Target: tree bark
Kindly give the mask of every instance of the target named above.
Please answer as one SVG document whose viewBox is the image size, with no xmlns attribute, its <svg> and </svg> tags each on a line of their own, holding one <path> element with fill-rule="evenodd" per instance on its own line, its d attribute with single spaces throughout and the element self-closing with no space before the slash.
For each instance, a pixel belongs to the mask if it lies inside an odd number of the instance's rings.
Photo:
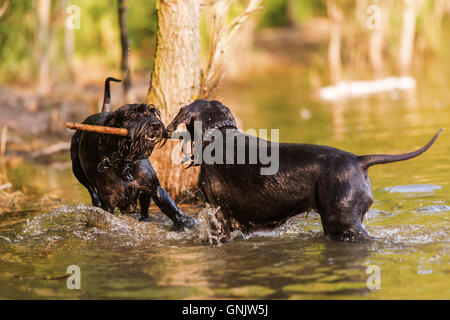
<svg viewBox="0 0 450 320">
<path fill-rule="evenodd" d="M 157 0 L 157 7 L 158 26 L 157 37 L 157 47 L 154 65 L 147 102 L 155 105 L 164 111 L 164 115 L 167 119 L 175 114 L 181 106 L 189 103 L 198 96 L 200 85 L 200 72 L 201 68 L 200 53 L 200 33 L 199 29 L 200 15 L 200 0 Z"/>
<path fill-rule="evenodd" d="M 383 39 L 384 37 L 382 29 L 376 29 L 371 32 L 369 39 L 369 58 L 373 73 L 374 73 L 374 78 L 378 79 L 382 77 L 384 73 L 383 71 L 384 67 L 382 50 L 383 52 Z"/>
<path fill-rule="evenodd" d="M 157 15 L 158 21 L 157 46 L 147 103 L 156 105 L 161 111 L 164 123 L 168 124 L 183 105 L 188 104 L 198 97 L 200 86 L 201 64 L 200 29 L 200 0 L 157 0 Z M 197 181 L 199 171 L 197 167 L 184 170 L 184 166 L 172 164 L 171 157 L 172 148 L 179 142 L 168 141 L 165 148 L 156 151 L 152 154 L 151 159 L 159 178 L 161 185 L 165 187 L 172 196 L 178 195 L 187 189 L 193 188 Z"/>
<path fill-rule="evenodd" d="M 374 78 L 382 78 L 385 73 L 385 69 L 383 55 L 384 44 L 386 35 L 386 30 L 388 25 L 390 10 L 392 4 L 392 0 L 385 0 L 377 6 L 380 8 L 379 24 L 380 23 L 379 27 L 372 30 L 370 30 L 369 45 L 369 58 L 373 73 L 374 73 Z"/>
<path fill-rule="evenodd" d="M 328 0 L 326 4 L 327 4 L 327 12 L 329 20 L 330 26 L 330 37 L 328 51 L 328 60 L 330 71 L 330 80 L 333 84 L 338 82 L 341 78 L 342 71 L 341 56 L 341 28 L 343 17 L 343 12 L 337 5 L 334 0 Z"/>
<path fill-rule="evenodd" d="M 73 64 L 73 60 L 75 49 L 75 42 L 74 31 L 72 28 L 68 28 L 64 22 L 63 18 L 64 36 L 64 46 L 65 60 L 67 68 L 68 74 L 68 78 L 72 84 L 75 80 L 74 75 Z M 61 0 L 61 5 L 63 13 L 64 17 L 66 13 L 66 8 L 69 4 L 69 0 Z"/>
<path fill-rule="evenodd" d="M 200 96 L 210 98 L 222 78 L 220 68 L 223 55 L 228 49 L 228 42 L 251 13 L 259 9 L 260 0 L 249 0 L 246 10 L 229 24 L 223 23 L 219 28 L 217 35 L 222 37 L 215 42 L 216 47 L 212 48 L 209 64 L 202 84 L 201 73 L 200 14 L 201 0 L 157 0 L 157 11 L 158 23 L 156 56 L 147 99 L 147 103 L 156 105 L 162 112 L 164 123 L 169 123 L 182 106 L 190 103 Z M 165 148 L 152 154 L 151 158 L 161 184 L 168 189 L 172 196 L 179 195 L 183 191 L 191 189 L 188 193 L 194 194 L 198 178 L 199 167 L 193 167 L 186 171 L 182 165 L 175 165 L 171 160 L 171 153 L 176 142 L 168 141 Z M 222 9 L 221 13 L 226 15 L 231 1 L 226 1 L 222 3 L 214 2 L 215 10 L 219 4 Z M 215 21 L 220 24 L 225 21 Z"/>
<path fill-rule="evenodd" d="M 50 40 L 49 31 L 49 26 L 51 6 L 51 0 L 37 0 L 38 26 L 38 44 L 38 50 L 37 59 L 38 57 L 39 79 L 38 92 L 43 95 L 47 94 L 50 90 L 49 67 L 49 44 Z"/>
<path fill-rule="evenodd" d="M 397 63 L 399 71 L 401 75 L 407 74 L 410 72 L 410 68 L 412 61 L 414 47 L 417 10 L 418 5 L 414 2 L 417 0 L 403 0 L 404 8 L 402 14 L 402 27 L 401 32 L 398 58 Z"/>
</svg>

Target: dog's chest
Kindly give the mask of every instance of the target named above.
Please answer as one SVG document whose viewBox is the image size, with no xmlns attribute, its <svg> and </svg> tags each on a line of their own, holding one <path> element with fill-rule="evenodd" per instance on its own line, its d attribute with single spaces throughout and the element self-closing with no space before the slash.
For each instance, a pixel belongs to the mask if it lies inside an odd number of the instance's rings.
<svg viewBox="0 0 450 320">
<path fill-rule="evenodd" d="M 129 182 L 121 185 L 123 186 L 121 187 L 116 190 L 118 194 L 120 200 L 119 202 L 119 206 L 122 206 L 131 204 L 136 203 L 137 200 L 145 193 L 143 189 L 140 186 L 133 182 Z"/>
<path fill-rule="evenodd" d="M 145 193 L 150 193 L 151 189 L 154 188 L 153 183 L 151 183 L 151 176 L 142 171 L 137 168 L 132 168 L 123 173 L 123 170 L 112 170 L 107 173 L 108 178 L 105 181 L 105 185 L 108 185 L 108 189 L 114 190 L 117 195 L 125 202 L 134 201 L 141 197 Z"/>
</svg>

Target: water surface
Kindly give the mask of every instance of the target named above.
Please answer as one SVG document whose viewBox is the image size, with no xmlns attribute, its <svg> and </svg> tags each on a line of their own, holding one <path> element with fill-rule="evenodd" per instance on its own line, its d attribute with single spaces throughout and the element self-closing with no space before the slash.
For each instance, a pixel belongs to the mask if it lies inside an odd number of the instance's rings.
<svg viewBox="0 0 450 320">
<path fill-rule="evenodd" d="M 67 155 L 60 163 L 50 165 L 27 165 L 6 169 L 9 179 L 15 187 L 29 196 L 22 208 L 0 213 L 0 298 L 134 298 L 157 299 L 217 298 L 350 299 L 417 299 L 450 299 L 449 257 L 450 213 L 450 140 L 449 136 L 450 102 L 447 80 L 432 74 L 419 77 L 417 90 L 410 92 L 394 92 L 347 101 L 327 103 L 316 100 L 306 80 L 299 76 L 277 76 L 254 79 L 251 84 L 235 86 L 221 92 L 222 99 L 240 119 L 243 128 L 280 128 L 280 139 L 285 142 L 303 142 L 329 145 L 359 154 L 407 152 L 424 145 L 440 127 L 447 128 L 431 149 L 423 155 L 410 161 L 372 167 L 369 172 L 374 190 L 375 201 L 364 222 L 374 241 L 362 243 L 342 243 L 329 240 L 323 236 L 319 216 L 315 214 L 295 217 L 279 229 L 246 237 L 239 236 L 231 242 L 219 247 L 210 247 L 199 240 L 200 231 L 172 232 L 169 220 L 152 207 L 152 222 L 137 222 L 133 216 L 108 215 L 97 209 L 82 204 L 89 204 L 88 194 L 72 175 Z M 79 265 L 82 275 L 81 290 L 68 290 L 65 279 L 50 279 L 63 275 L 69 265 Z M 367 286 L 367 268 L 374 265 L 381 269 L 381 289 L 371 291 Z M 183 210 L 197 216 L 202 208 L 184 206 Z"/>
</svg>

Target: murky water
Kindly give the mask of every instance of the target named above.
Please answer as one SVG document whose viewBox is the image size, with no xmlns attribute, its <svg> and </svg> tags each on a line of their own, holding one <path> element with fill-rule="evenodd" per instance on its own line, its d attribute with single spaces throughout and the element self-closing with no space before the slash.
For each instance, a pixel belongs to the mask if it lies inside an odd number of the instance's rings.
<svg viewBox="0 0 450 320">
<path fill-rule="evenodd" d="M 279 128 L 281 141 L 326 144 L 359 154 L 407 152 L 425 144 L 440 127 L 447 128 L 432 148 L 422 156 L 410 161 L 372 167 L 369 172 L 374 190 L 375 202 L 364 222 L 368 231 L 376 240 L 365 243 L 340 243 L 323 238 L 319 215 L 297 216 L 279 229 L 246 237 L 238 236 L 232 242 L 219 247 L 211 247 L 200 242 L 201 229 L 173 233 L 170 221 L 153 207 L 152 222 L 137 222 L 133 216 L 114 216 L 80 203 L 89 204 L 88 195 L 72 175 L 68 158 L 52 166 L 27 165 L 7 170 L 8 177 L 16 188 L 24 187 L 29 199 L 21 209 L 0 213 L 0 298 L 145 298 L 149 299 L 218 298 L 285 298 L 294 299 L 327 298 L 363 299 L 426 298 L 450 299 L 450 293 L 450 220 L 450 132 L 450 98 L 448 94 L 448 79 L 432 74 L 419 79 L 417 91 L 407 93 L 395 92 L 338 103 L 325 103 L 315 100 L 302 77 L 280 77 L 257 79 L 250 85 L 232 88 L 222 93 L 223 100 L 242 121 L 244 128 Z M 78 265 L 81 270 L 81 290 L 68 290 L 64 277 L 68 265 Z M 381 288 L 373 291 L 367 287 L 368 266 L 378 266 L 381 272 Z M 187 212 L 197 216 L 202 208 L 182 207 Z M 43 194 L 52 196 L 52 201 L 42 201 Z M 438 64 L 434 69 L 442 71 Z"/>
</svg>

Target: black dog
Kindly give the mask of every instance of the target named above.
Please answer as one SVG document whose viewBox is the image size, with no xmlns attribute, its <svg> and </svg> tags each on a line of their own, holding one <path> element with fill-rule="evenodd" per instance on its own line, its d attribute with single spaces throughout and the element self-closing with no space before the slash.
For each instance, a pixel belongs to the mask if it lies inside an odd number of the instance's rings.
<svg viewBox="0 0 450 320">
<path fill-rule="evenodd" d="M 226 164 L 224 155 L 219 164 L 196 163 L 201 165 L 199 185 L 209 202 L 215 207 L 220 207 L 215 216 L 215 231 L 221 242 L 229 240 L 231 230 L 238 229 L 246 233 L 261 229 L 269 229 L 279 226 L 289 218 L 300 213 L 316 210 L 320 215 L 325 235 L 332 239 L 348 241 L 366 239 L 367 233 L 362 226 L 364 216 L 373 202 L 373 196 L 367 169 L 373 165 L 410 159 L 423 153 L 435 142 L 440 130 L 427 145 L 416 151 L 400 155 L 374 155 L 360 156 L 327 146 L 283 143 L 277 144 L 263 140 L 269 148 L 276 147 L 279 151 L 279 169 L 275 175 L 261 175 L 262 164 L 260 159 L 254 164 L 247 163 L 251 151 L 258 153 L 260 139 L 237 131 L 234 118 L 229 109 L 218 101 L 198 100 L 189 105 L 182 107 L 177 115 L 167 128 L 168 133 L 174 132 L 180 123 L 185 123 L 191 137 L 195 130 L 194 121 L 201 121 L 203 138 L 201 151 L 212 144 L 215 138 L 210 139 L 212 130 L 218 130 L 224 137 L 227 130 L 234 134 L 234 164 Z M 245 149 L 246 164 L 236 164 L 236 153 Z M 224 144 L 222 152 L 226 153 Z"/>
<path fill-rule="evenodd" d="M 90 116 L 83 123 L 87 124 L 126 128 L 129 132 L 127 137 L 78 131 L 73 136 L 70 150 L 73 172 L 76 177 L 89 191 L 93 205 L 112 213 L 115 207 L 119 208 L 122 213 L 136 209 L 138 199 L 140 203 L 141 219 L 147 218 L 150 203 L 152 198 L 163 213 L 167 215 L 173 222 L 175 227 L 180 228 L 195 224 L 195 220 L 184 215 L 167 193 L 160 185 L 158 178 L 148 158 L 156 145 L 166 143 L 167 133 L 163 124 L 160 119 L 160 113 L 154 106 L 142 104 L 128 104 L 121 107 L 114 112 L 108 112 L 109 108 L 110 94 L 109 81 L 121 81 L 109 77 L 105 83 L 105 94 L 102 112 Z"/>
</svg>

